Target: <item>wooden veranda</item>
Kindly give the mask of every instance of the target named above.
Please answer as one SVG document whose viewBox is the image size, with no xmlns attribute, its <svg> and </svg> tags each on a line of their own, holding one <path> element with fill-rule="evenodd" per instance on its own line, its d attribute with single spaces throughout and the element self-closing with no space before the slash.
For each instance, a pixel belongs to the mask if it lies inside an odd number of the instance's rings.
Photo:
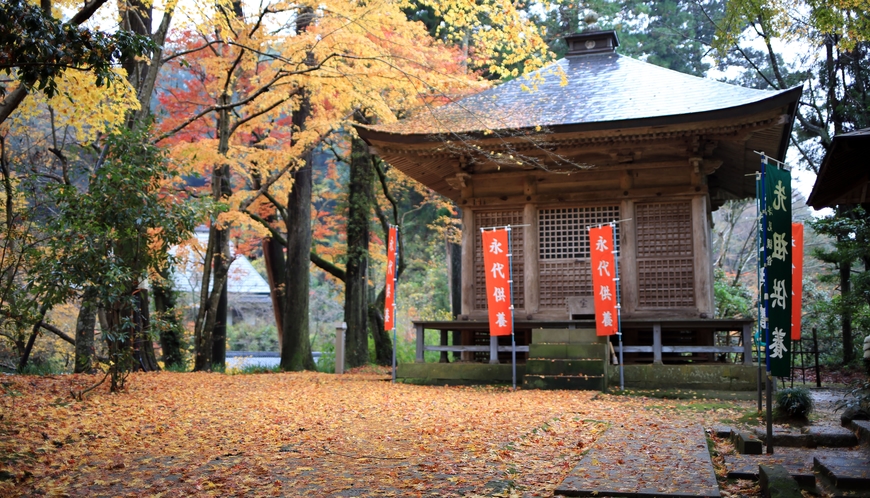
<svg viewBox="0 0 870 498">
<path fill-rule="evenodd" d="M 752 319 L 633 319 L 622 322 L 627 344 L 622 347 L 626 363 L 683 364 L 689 362 L 698 364 L 727 362 L 751 365 L 753 356 L 752 345 Z M 416 362 L 425 363 L 425 352 L 439 352 L 441 362 L 451 361 L 450 353 L 459 353 L 459 358 L 453 356 L 452 361 L 477 361 L 484 356 L 491 364 L 503 362 L 512 350 L 509 339 L 490 336 L 488 323 L 477 321 L 414 321 L 416 336 Z M 515 324 L 518 360 L 525 363 L 535 329 L 594 329 L 595 323 L 589 320 L 517 320 Z M 440 345 L 426 345 L 426 330 L 438 332 Z M 454 337 L 460 337 L 460 344 L 449 344 Z M 723 333 L 717 339 L 717 332 Z"/>
</svg>

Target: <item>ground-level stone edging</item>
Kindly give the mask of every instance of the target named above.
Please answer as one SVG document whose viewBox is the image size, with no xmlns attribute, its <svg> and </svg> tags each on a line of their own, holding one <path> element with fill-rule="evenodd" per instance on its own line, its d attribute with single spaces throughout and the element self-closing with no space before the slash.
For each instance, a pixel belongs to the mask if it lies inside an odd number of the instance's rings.
<svg viewBox="0 0 870 498">
<path fill-rule="evenodd" d="M 653 497 L 720 497 L 719 489 L 706 441 L 705 431 L 698 425 L 672 426 L 661 424 L 642 426 L 629 426 L 615 424 L 607 430 L 555 491 L 554 495 L 571 496 Z"/>
<path fill-rule="evenodd" d="M 806 427 L 802 429 L 778 427 L 773 428 L 772 440 L 775 448 L 784 447 L 794 447 L 813 448 L 817 447 L 846 448 L 858 445 L 858 439 L 853 431 L 845 428 L 833 426 L 821 426 L 819 427 Z M 766 444 L 766 427 L 756 427 L 753 433 Z"/>
<path fill-rule="evenodd" d="M 757 480 L 759 476 L 759 465 L 782 465 L 796 481 L 803 487 L 810 488 L 816 486 L 815 460 L 826 462 L 844 477 L 851 475 L 850 471 L 840 468 L 839 461 L 856 462 L 858 466 L 863 465 L 865 470 L 870 470 L 870 450 L 864 447 L 854 448 L 819 448 L 815 449 L 797 448 L 776 448 L 773 455 L 764 454 L 758 455 L 728 454 L 723 455 L 728 479 L 742 479 Z M 870 490 L 870 478 L 865 484 Z"/>
<path fill-rule="evenodd" d="M 802 498 L 801 490 L 796 480 L 792 478 L 788 471 L 782 465 L 759 465 L 759 483 L 763 496 L 770 498 Z"/>
<path fill-rule="evenodd" d="M 870 421 L 856 420 L 851 421 L 851 426 L 856 435 L 863 444 L 870 444 Z"/>
<path fill-rule="evenodd" d="M 742 454 L 746 454 L 757 455 L 761 454 L 763 450 L 762 441 L 758 439 L 755 435 L 741 431 L 736 430 L 732 430 L 731 435 L 731 439 L 737 451 Z"/>
</svg>

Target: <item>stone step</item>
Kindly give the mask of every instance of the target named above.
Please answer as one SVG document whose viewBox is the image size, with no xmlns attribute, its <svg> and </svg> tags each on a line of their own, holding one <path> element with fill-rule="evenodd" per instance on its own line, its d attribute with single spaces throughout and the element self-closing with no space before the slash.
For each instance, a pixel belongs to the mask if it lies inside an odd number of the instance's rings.
<svg viewBox="0 0 870 498">
<path fill-rule="evenodd" d="M 606 344 L 602 343 L 588 343 L 586 344 L 533 344 L 529 345 L 529 359 L 589 359 L 604 360 L 607 356 Z"/>
<path fill-rule="evenodd" d="M 604 375 L 604 362 L 599 359 L 529 359 L 526 363 L 526 374 L 556 375 L 560 374 L 573 375 L 581 374 L 590 375 Z"/>
<path fill-rule="evenodd" d="M 590 390 L 603 391 L 605 386 L 605 381 L 603 376 L 561 375 L 532 375 L 526 374 L 523 378 L 523 387 L 533 389 L 553 389 L 576 390 Z"/>
<path fill-rule="evenodd" d="M 855 434 L 848 429 L 840 427 L 809 427 L 802 431 L 795 429 L 786 429 L 774 427 L 772 438 L 774 447 L 800 447 L 811 448 L 820 447 L 847 448 L 857 445 L 859 441 Z M 766 427 L 756 427 L 753 433 L 766 444 Z"/>
<path fill-rule="evenodd" d="M 865 454 L 858 458 L 850 458 L 846 457 L 818 455 L 813 458 L 813 467 L 815 471 L 827 477 L 836 488 L 841 491 L 853 490 L 858 491 L 865 491 L 870 490 L 870 458 Z"/>
<path fill-rule="evenodd" d="M 588 343 L 598 342 L 602 340 L 596 334 L 595 329 L 532 329 L 532 344 L 565 344 Z"/>
<path fill-rule="evenodd" d="M 768 496 L 771 498 L 803 498 L 800 487 L 797 482 L 783 466 L 774 464 L 775 465 L 759 465 L 759 485 L 762 491 L 763 496 Z"/>
<path fill-rule="evenodd" d="M 759 465 L 782 465 L 799 484 L 803 489 L 811 489 L 815 486 L 819 486 L 822 480 L 830 482 L 824 475 L 814 470 L 814 457 L 828 457 L 843 458 L 848 460 L 863 461 L 870 459 L 870 451 L 859 447 L 846 449 L 842 448 L 820 448 L 809 450 L 804 448 L 774 447 L 774 454 L 747 455 L 738 453 L 727 453 L 723 455 L 728 479 L 743 479 L 754 480 L 758 479 Z M 832 484 L 827 489 L 834 489 Z"/>
</svg>

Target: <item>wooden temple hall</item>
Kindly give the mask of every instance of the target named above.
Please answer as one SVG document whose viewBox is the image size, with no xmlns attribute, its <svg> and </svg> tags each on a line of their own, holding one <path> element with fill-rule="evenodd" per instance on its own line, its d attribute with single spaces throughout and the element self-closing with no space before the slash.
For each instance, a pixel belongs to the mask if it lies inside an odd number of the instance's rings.
<svg viewBox="0 0 870 498">
<path fill-rule="evenodd" d="M 683 74 L 617 54 L 618 39 L 614 31 L 594 31 L 568 36 L 568 55 L 537 72 L 539 77 L 517 79 L 478 94 L 395 123 L 358 127 L 359 135 L 389 164 L 456 203 L 462 209 L 462 314 L 453 322 L 417 322 L 417 363 L 399 366 L 399 376 L 409 381 L 472 383 L 510 379 L 510 337 L 491 342 L 488 329 L 480 227 L 512 225 L 512 266 L 517 348 L 526 386 L 604 389 L 616 373 L 607 341 L 595 337 L 588 226 L 616 221 L 626 387 L 679 386 L 754 389 L 756 381 L 751 348 L 752 319 L 714 319 L 713 273 L 711 260 L 712 212 L 727 200 L 753 197 L 760 158 L 756 151 L 783 160 L 801 88 L 778 91 L 755 90 Z M 454 337 L 453 344 L 428 345 L 424 337 L 441 332 L 442 338 Z M 427 350 L 442 351 L 442 363 L 424 363 L 423 354 Z"/>
</svg>

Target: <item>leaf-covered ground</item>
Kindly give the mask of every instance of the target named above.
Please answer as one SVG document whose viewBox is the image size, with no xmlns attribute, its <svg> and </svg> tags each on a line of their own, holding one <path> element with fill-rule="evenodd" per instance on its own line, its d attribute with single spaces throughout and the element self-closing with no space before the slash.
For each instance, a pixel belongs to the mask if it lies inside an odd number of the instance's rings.
<svg viewBox="0 0 870 498">
<path fill-rule="evenodd" d="M 78 403 L 69 394 L 96 381 L 90 376 L 31 377 L 11 376 L 2 378 L 0 433 L 0 495 L 101 496 L 427 496 L 509 495 L 548 496 L 611 423 L 653 426 L 656 421 L 693 420 L 708 427 L 719 420 L 739 416 L 751 402 L 672 401 L 577 391 L 546 391 L 467 387 L 426 387 L 391 383 L 382 375 L 297 373 L 246 375 L 163 372 L 130 376 L 126 393 L 112 395 L 100 388 Z"/>
</svg>

